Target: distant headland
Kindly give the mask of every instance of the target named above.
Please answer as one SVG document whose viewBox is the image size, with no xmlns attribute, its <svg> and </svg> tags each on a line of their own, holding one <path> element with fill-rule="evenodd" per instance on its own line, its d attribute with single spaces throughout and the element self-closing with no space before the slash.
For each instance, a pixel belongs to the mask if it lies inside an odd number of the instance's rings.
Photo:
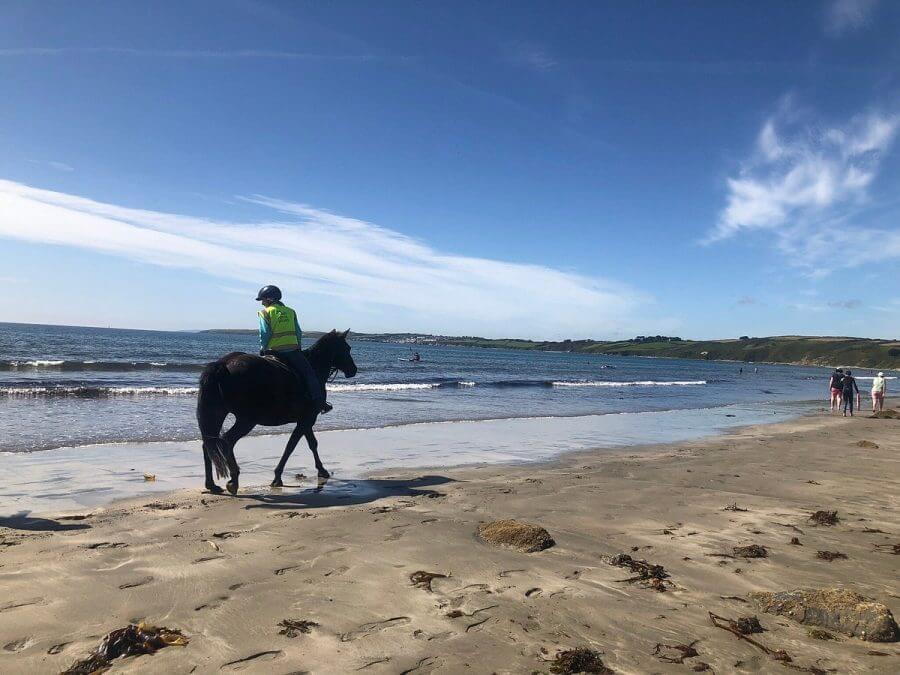
<svg viewBox="0 0 900 675">
<path fill-rule="evenodd" d="M 544 341 L 510 338 L 495 339 L 470 336 L 448 336 L 413 333 L 350 333 L 354 340 L 414 345 L 434 345 L 513 349 L 540 351 L 558 351 L 607 355 L 659 357 L 691 359 L 726 360 L 750 363 L 774 362 L 801 365 L 834 366 L 852 366 L 868 368 L 900 369 L 900 340 L 874 339 L 847 337 L 783 336 L 759 337 L 743 336 L 733 339 L 695 341 L 669 336 L 641 336 L 621 341 L 576 340 Z M 256 334 L 254 329 L 210 329 L 202 333 Z M 305 335 L 314 339 L 323 333 L 308 330 Z"/>
</svg>

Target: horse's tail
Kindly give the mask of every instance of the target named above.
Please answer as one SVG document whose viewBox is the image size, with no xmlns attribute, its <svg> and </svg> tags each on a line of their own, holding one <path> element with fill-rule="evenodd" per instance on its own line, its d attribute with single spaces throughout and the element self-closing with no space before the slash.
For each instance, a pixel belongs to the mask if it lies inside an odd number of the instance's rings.
<svg viewBox="0 0 900 675">
<path fill-rule="evenodd" d="M 200 376 L 196 416 L 203 440 L 203 449 L 212 462 L 218 478 L 228 478 L 230 474 L 227 461 L 227 453 L 224 440 L 220 436 L 221 427 L 228 412 L 222 385 L 223 380 L 229 375 L 223 359 L 206 365 Z"/>
</svg>

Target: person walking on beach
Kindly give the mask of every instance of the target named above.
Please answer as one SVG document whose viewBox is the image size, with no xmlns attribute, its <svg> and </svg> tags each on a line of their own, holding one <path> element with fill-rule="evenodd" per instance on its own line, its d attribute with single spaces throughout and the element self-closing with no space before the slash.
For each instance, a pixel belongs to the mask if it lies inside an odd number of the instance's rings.
<svg viewBox="0 0 900 675">
<path fill-rule="evenodd" d="M 873 413 L 876 412 L 876 407 L 878 411 L 883 411 L 884 402 L 884 398 L 886 394 L 886 381 L 883 372 L 879 372 L 873 380 L 871 392 L 872 402 L 872 409 Z"/>
<path fill-rule="evenodd" d="M 328 413 L 333 407 L 327 403 L 324 383 L 319 380 L 300 347 L 302 334 L 295 311 L 281 303 L 282 293 L 277 286 L 268 285 L 259 290 L 256 300 L 262 303 L 263 309 L 258 312 L 259 322 L 260 354 L 274 353 L 289 365 L 304 385 L 313 403 L 321 413 Z"/>
<path fill-rule="evenodd" d="M 829 384 L 831 412 L 833 413 L 836 407 L 840 410 L 841 402 L 843 371 L 841 368 L 836 368 L 830 378 Z"/>
<path fill-rule="evenodd" d="M 853 414 L 854 391 L 856 396 L 856 407 L 859 408 L 860 404 L 860 393 L 854 377 L 852 377 L 852 372 L 847 370 L 842 380 L 843 415 L 846 416 L 848 408 L 851 417 Z"/>
</svg>

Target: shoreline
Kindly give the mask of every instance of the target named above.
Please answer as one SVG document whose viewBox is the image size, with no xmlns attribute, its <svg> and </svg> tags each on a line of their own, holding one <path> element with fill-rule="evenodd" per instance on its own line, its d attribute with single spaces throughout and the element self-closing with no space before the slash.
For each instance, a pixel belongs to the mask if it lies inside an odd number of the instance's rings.
<svg viewBox="0 0 900 675">
<path fill-rule="evenodd" d="M 513 417 L 475 420 L 425 422 L 318 431 L 322 460 L 336 478 L 359 481 L 374 471 L 431 468 L 446 469 L 485 464 L 542 463 L 573 452 L 589 450 L 610 452 L 715 436 L 737 427 L 774 423 L 812 413 L 813 402 L 797 402 L 790 404 L 731 404 L 726 406 L 565 416 Z M 75 446 L 25 453 L 4 453 L 5 475 L 0 480 L 0 516 L 23 511 L 42 514 L 102 506 L 131 497 L 202 486 L 202 455 L 199 440 L 187 441 L 121 442 Z M 243 490 L 266 490 L 289 433 L 255 434 L 242 439 L 236 449 Z M 285 476 L 315 476 L 310 453 L 302 440 L 286 467 Z M 155 477 L 148 482 L 143 475 Z"/>
<path fill-rule="evenodd" d="M 202 494 L 195 489 L 131 499 L 68 518 L 1 519 L 0 580 L 5 592 L 0 608 L 0 671 L 58 672 L 89 653 L 104 633 L 138 620 L 183 630 L 190 644 L 123 661 L 116 669 L 149 673 L 273 672 L 364 673 L 548 672 L 556 651 L 584 647 L 599 651 L 605 664 L 618 673 L 681 672 L 705 662 L 716 672 L 780 672 L 782 668 L 759 650 L 710 624 L 708 611 L 731 618 L 756 613 L 767 632 L 755 637 L 770 648 L 787 650 L 796 665 L 849 672 L 890 672 L 900 653 L 897 643 L 873 643 L 837 634 L 829 642 L 812 638 L 806 626 L 758 611 L 748 600 L 749 591 L 842 586 L 883 602 L 898 615 L 897 558 L 883 547 L 900 541 L 899 424 L 894 420 L 815 414 L 785 422 L 736 428 L 727 434 L 675 443 L 573 452 L 548 461 L 441 469 L 383 468 L 364 479 L 328 483 L 322 490 L 293 488 L 233 497 Z M 480 522 L 512 517 L 546 527 L 556 545 L 537 554 L 493 547 L 475 537 Z M 670 576 L 665 593 L 639 583 L 621 583 L 630 573 L 603 561 L 619 552 L 663 566 Z M 659 660 L 655 644 L 691 644 L 699 654 L 677 665 Z M 841 521 L 834 527 L 811 527 L 807 517 L 819 508 L 837 510 Z M 733 558 L 732 545 L 766 546 L 766 559 Z M 288 637 L 277 624 L 284 619 L 313 622 L 308 632 Z M 419 570 L 439 574 L 426 589 L 409 579 Z M 849 560 L 817 560 L 816 550 L 843 552 Z M 865 439 L 879 448 L 858 446 Z"/>
<path fill-rule="evenodd" d="M 686 411 L 713 411 L 728 408 L 779 406 L 789 407 L 804 406 L 810 409 L 823 403 L 817 399 L 801 399 L 762 403 L 746 402 L 738 402 L 713 405 L 686 407 L 673 407 L 647 410 L 560 414 L 546 415 L 514 415 L 487 417 L 474 417 L 455 419 L 428 419 L 405 422 L 376 423 L 371 425 L 343 426 L 316 428 L 316 433 L 343 431 L 358 431 L 427 425 L 497 422 L 511 420 L 564 419 L 583 417 L 601 417 L 611 415 L 632 415 L 650 413 L 674 413 Z M 155 438 L 114 440 L 82 443 L 75 445 L 63 445 L 22 450 L 0 450 L 0 457 L 82 448 L 92 448 L 108 446 L 139 445 L 170 442 L 185 443 L 199 442 L 200 438 L 197 434 L 182 438 Z M 283 425 L 279 427 L 257 427 L 247 437 L 289 436 L 289 432 L 281 430 L 291 425 Z"/>
</svg>

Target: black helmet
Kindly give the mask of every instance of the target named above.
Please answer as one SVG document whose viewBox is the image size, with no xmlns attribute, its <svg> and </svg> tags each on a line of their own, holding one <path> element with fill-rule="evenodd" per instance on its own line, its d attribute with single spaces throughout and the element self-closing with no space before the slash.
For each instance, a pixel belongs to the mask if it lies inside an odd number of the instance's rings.
<svg viewBox="0 0 900 675">
<path fill-rule="evenodd" d="M 267 285 L 260 289 L 256 298 L 257 301 L 266 300 L 271 300 L 276 301 L 281 300 L 282 296 L 281 290 L 277 287 L 273 285 Z"/>
</svg>

